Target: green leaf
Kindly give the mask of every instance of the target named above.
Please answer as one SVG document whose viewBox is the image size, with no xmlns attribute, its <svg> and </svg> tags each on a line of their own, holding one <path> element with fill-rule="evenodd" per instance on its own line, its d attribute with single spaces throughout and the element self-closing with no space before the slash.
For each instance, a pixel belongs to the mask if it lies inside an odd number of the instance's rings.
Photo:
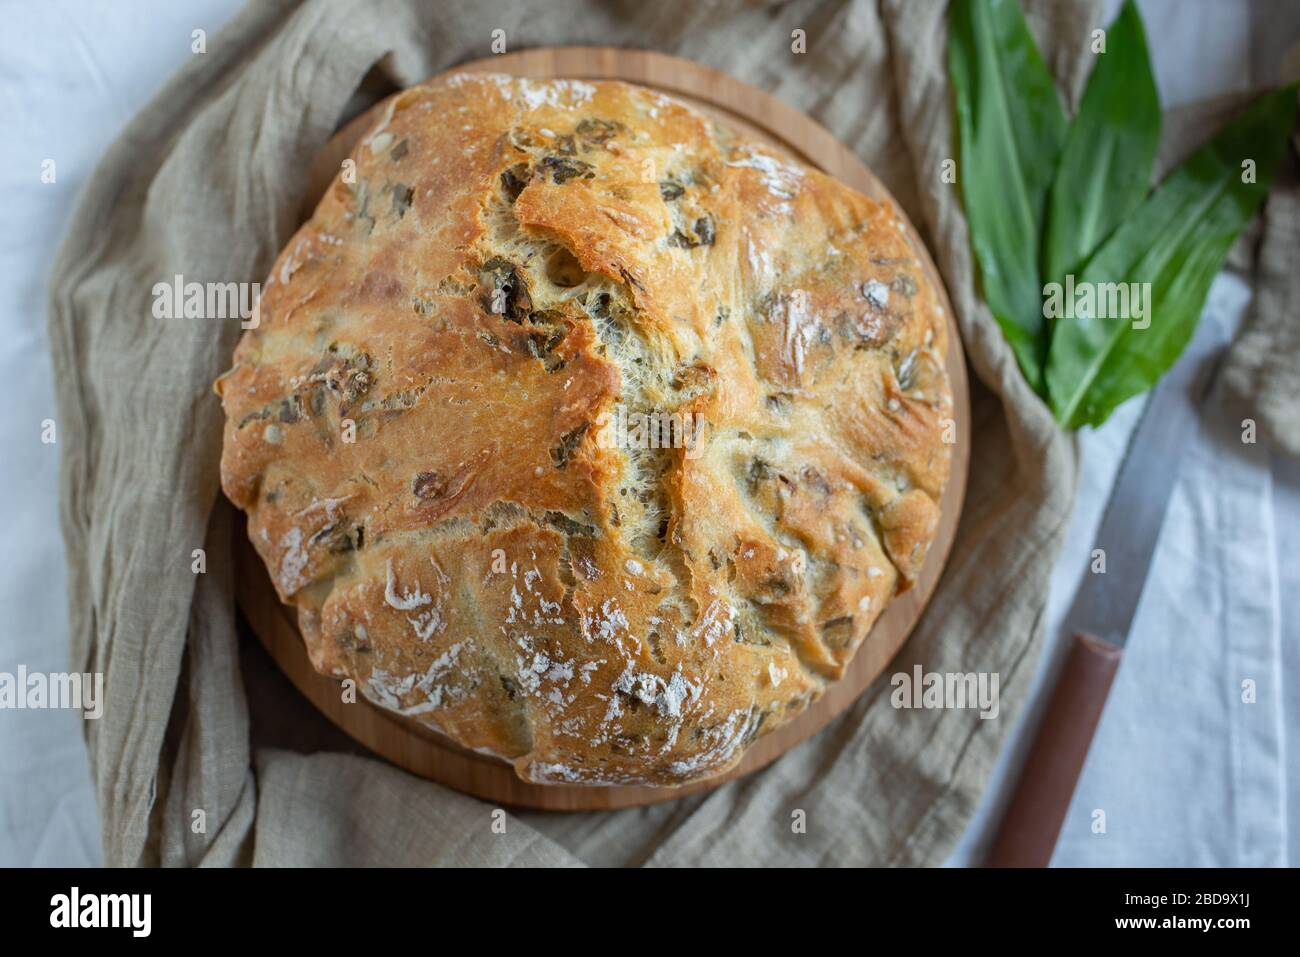
<svg viewBox="0 0 1300 957">
<path fill-rule="evenodd" d="M 1150 188 L 1151 172 L 1160 137 L 1161 115 L 1159 99 L 1152 73 L 1142 20 L 1132 0 L 1127 1 L 1105 35 L 1106 46 L 1090 76 L 1078 112 L 1069 128 L 1050 195 L 1044 256 L 1044 276 L 1050 281 L 1062 281 L 1067 272 L 1081 265 L 1116 226 L 1140 205 Z"/>
<path fill-rule="evenodd" d="M 1083 316 L 1057 319 L 1046 374 L 1052 407 L 1059 422 L 1069 428 L 1101 424 L 1121 402 L 1146 390 L 1172 365 L 1192 336 L 1211 284 L 1236 237 L 1263 201 L 1283 155 L 1296 110 L 1296 85 L 1265 95 L 1181 165 L 1144 202 L 1098 249 L 1080 271 L 1079 284 L 1150 283 L 1150 297 L 1146 304 L 1147 328 L 1133 328 L 1141 321 Z M 1253 178 L 1246 175 L 1246 163 L 1253 163 Z"/>
<path fill-rule="evenodd" d="M 950 11 L 948 64 L 955 95 L 962 194 L 986 302 L 1013 349 L 1026 378 L 1037 391 L 1043 392 L 1043 363 L 1048 345 L 1041 298 L 1040 251 L 1048 194 L 1066 130 L 1066 121 L 1055 86 L 1015 0 L 956 0 Z"/>
</svg>

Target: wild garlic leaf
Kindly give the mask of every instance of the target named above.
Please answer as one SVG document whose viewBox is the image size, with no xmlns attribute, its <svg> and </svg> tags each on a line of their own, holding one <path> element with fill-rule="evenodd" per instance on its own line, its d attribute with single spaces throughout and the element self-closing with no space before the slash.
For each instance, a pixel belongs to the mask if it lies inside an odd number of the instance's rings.
<svg viewBox="0 0 1300 957">
<path fill-rule="evenodd" d="M 985 300 L 1011 346 L 1030 385 L 1043 394 L 1043 368 L 1048 342 L 1041 297 L 1040 251 L 1049 190 L 1066 131 L 1066 121 L 1056 88 L 1015 0 L 956 0 L 950 10 L 948 66 L 955 93 L 959 142 L 958 171 L 974 254 L 979 266 Z"/>
<path fill-rule="evenodd" d="M 1127 0 L 1114 22 L 1105 31 L 1105 51 L 1098 54 L 1077 113 L 1068 131 L 1050 195 L 1044 251 L 1044 277 L 1050 282 L 1061 282 L 1068 271 L 1080 266 L 1113 229 L 1140 204 L 1149 192 L 1153 162 L 1160 138 L 1161 108 L 1151 68 L 1143 23 L 1133 0 Z"/>
<path fill-rule="evenodd" d="M 1283 156 L 1297 108 L 1297 87 L 1293 85 L 1263 97 L 1183 163 L 1118 227 L 1081 269 L 1076 285 L 1099 292 L 1091 314 L 1102 315 L 1098 305 L 1122 284 L 1150 284 L 1143 317 L 1121 318 L 1074 317 L 1057 319 L 1046 372 L 1051 404 L 1059 423 L 1069 428 L 1101 424 L 1121 402 L 1148 389 L 1176 360 L 1193 334 L 1211 284 L 1236 237 L 1262 202 Z"/>
</svg>

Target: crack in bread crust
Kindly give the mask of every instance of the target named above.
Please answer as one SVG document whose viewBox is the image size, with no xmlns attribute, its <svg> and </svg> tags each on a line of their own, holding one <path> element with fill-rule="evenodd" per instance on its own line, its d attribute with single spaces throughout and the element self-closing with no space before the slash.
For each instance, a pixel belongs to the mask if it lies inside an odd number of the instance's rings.
<svg viewBox="0 0 1300 957">
<path fill-rule="evenodd" d="M 435 727 L 466 746 L 511 759 L 522 778 L 546 783 L 677 785 L 727 770 L 753 740 L 799 713 L 842 673 L 892 597 L 915 580 L 935 532 L 950 452 L 942 433 L 952 402 L 944 367 L 945 321 L 895 212 L 720 126 L 681 104 L 635 86 L 459 74 L 397 94 L 353 152 L 355 182 L 339 177 L 278 259 L 264 288 L 260 327 L 246 333 L 218 387 L 227 417 L 221 470 L 225 493 L 249 514 L 249 532 L 283 600 L 295 605 L 312 663 L 325 674 L 354 678 L 369 699 Z"/>
</svg>

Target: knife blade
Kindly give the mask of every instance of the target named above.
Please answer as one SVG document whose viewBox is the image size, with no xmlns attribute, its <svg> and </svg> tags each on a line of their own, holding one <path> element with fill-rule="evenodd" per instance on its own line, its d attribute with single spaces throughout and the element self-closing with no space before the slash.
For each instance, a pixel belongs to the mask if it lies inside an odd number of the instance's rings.
<svg viewBox="0 0 1300 957">
<path fill-rule="evenodd" d="M 985 865 L 997 867 L 1042 867 L 1048 865 L 1135 617 L 1178 473 L 1178 465 L 1197 428 L 1197 410 L 1228 340 L 1220 324 L 1204 316 L 1184 353 L 1158 384 L 1132 433 L 1097 532 L 1095 549 L 1088 554 L 1091 572 L 1097 548 L 1104 554 L 1104 572 L 1086 573 L 1064 622 L 1067 632 L 1074 636 Z"/>
<path fill-rule="evenodd" d="M 1120 647 L 1127 642 L 1178 473 L 1179 463 L 1197 428 L 1197 410 L 1226 344 L 1216 322 L 1206 319 L 1184 353 L 1158 385 L 1130 438 L 1096 536 L 1094 548 L 1103 550 L 1106 572 L 1086 574 L 1064 623 L 1070 631 L 1088 633 Z"/>
</svg>

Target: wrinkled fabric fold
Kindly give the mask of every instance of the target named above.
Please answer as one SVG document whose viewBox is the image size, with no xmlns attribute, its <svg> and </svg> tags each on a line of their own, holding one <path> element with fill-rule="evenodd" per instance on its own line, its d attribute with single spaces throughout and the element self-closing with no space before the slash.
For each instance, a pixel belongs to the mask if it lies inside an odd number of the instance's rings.
<svg viewBox="0 0 1300 957">
<path fill-rule="evenodd" d="M 1225 362 L 1222 374 L 1227 401 L 1238 416 L 1244 436 L 1253 428 L 1254 438 L 1277 451 L 1300 459 L 1300 262 L 1300 166 L 1293 151 L 1283 162 L 1263 216 L 1263 232 L 1257 265 L 1255 298 L 1237 339 Z"/>
</svg>

